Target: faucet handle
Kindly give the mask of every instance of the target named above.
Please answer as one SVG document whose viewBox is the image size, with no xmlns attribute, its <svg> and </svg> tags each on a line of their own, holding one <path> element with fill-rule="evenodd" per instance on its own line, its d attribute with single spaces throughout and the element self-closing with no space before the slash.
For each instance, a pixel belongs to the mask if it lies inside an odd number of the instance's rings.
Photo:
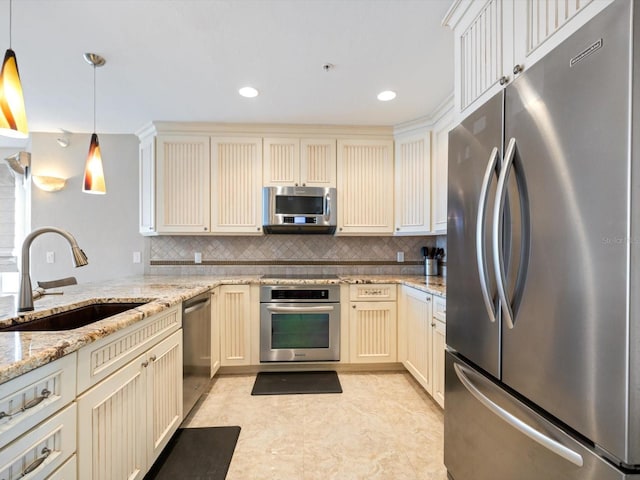
<svg viewBox="0 0 640 480">
<path fill-rule="evenodd" d="M 49 281 L 37 281 L 38 287 L 45 289 L 50 288 L 54 288 L 77 284 L 77 279 L 74 277 L 68 277 Z"/>
</svg>

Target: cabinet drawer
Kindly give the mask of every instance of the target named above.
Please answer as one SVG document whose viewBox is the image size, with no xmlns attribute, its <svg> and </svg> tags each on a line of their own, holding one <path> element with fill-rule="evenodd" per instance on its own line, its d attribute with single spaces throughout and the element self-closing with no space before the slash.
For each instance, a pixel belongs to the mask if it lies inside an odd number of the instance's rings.
<svg viewBox="0 0 640 480">
<path fill-rule="evenodd" d="M 350 285 L 350 301 L 396 301 L 396 284 L 358 284 L 356 285 Z"/>
<path fill-rule="evenodd" d="M 446 322 L 446 299 L 433 295 L 433 316 L 438 320 L 442 322 Z"/>
<path fill-rule="evenodd" d="M 54 472 L 47 480 L 77 480 L 77 466 L 76 455 L 74 455 L 64 463 L 64 465 Z"/>
<path fill-rule="evenodd" d="M 44 479 L 64 463 L 76 451 L 76 404 L 73 403 L 66 408 L 27 433 L 0 451 L 0 477 L 4 480 L 16 480 L 29 473 L 29 480 Z"/>
<path fill-rule="evenodd" d="M 76 391 L 76 352 L 27 373 L 0 385 L 0 449 L 75 399 Z"/>
<path fill-rule="evenodd" d="M 78 351 L 78 366 L 77 389 L 79 394 L 113 373 L 149 348 L 154 344 L 167 337 L 181 326 L 181 313 L 180 304 L 169 309 L 88 345 Z"/>
</svg>

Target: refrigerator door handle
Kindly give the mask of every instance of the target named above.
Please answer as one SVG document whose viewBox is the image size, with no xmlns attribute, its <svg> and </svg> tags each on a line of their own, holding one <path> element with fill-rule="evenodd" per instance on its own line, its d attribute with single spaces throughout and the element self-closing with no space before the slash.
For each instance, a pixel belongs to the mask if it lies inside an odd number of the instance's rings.
<svg viewBox="0 0 640 480">
<path fill-rule="evenodd" d="M 513 427 L 531 439 L 552 452 L 579 467 L 583 466 L 583 457 L 578 453 L 570 449 L 553 439 L 543 434 L 492 401 L 481 392 L 472 382 L 466 374 L 467 368 L 455 362 L 454 367 L 457 376 L 460 381 L 471 394 L 484 406 L 493 413 Z"/>
<path fill-rule="evenodd" d="M 493 228 L 493 259 L 498 293 L 502 307 L 503 314 L 508 328 L 513 329 L 514 325 L 514 321 L 512 308 L 507 296 L 503 245 L 501 232 L 503 227 L 503 220 L 508 178 L 515 158 L 516 144 L 515 138 L 511 138 L 507 148 L 501 172 L 498 181 L 497 189 L 494 207 Z"/>
<path fill-rule="evenodd" d="M 486 266 L 486 253 L 485 244 L 486 231 L 485 227 L 486 223 L 486 210 L 489 192 L 489 186 L 497 165 L 499 154 L 498 148 L 494 147 L 490 155 L 483 179 L 479 200 L 476 227 L 476 254 L 481 290 L 485 306 L 491 322 L 495 322 L 497 314 L 494 308 L 494 304 L 488 288 L 488 276 Z"/>
</svg>

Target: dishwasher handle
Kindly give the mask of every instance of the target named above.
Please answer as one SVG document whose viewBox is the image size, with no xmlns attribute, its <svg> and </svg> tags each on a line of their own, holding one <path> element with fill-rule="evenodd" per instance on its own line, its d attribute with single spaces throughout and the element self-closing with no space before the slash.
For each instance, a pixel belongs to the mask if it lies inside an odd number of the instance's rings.
<svg viewBox="0 0 640 480">
<path fill-rule="evenodd" d="M 211 302 L 210 298 L 206 298 L 195 302 L 191 304 L 185 304 L 183 308 L 183 315 L 187 315 L 193 312 L 201 309 L 207 307 L 210 303 Z"/>
</svg>

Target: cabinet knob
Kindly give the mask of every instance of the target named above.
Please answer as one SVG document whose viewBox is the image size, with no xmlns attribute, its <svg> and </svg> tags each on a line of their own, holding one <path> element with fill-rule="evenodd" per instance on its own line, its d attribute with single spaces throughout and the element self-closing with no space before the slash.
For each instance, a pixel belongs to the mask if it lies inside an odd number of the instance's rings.
<svg viewBox="0 0 640 480">
<path fill-rule="evenodd" d="M 257 227 L 257 231 L 260 231 L 261 229 L 261 227 Z"/>
<path fill-rule="evenodd" d="M 298 183 L 294 183 L 294 186 L 297 186 L 295 187 L 299 186 Z"/>
<path fill-rule="evenodd" d="M 429 302 L 431 302 L 431 297 L 427 296 L 429 297 L 426 297 L 426 301 Z"/>
<path fill-rule="evenodd" d="M 356 305 L 352 305 L 352 308 L 355 309 L 356 309 Z"/>
<path fill-rule="evenodd" d="M 305 187 L 306 185 L 306 183 L 303 183 L 302 186 Z"/>
<path fill-rule="evenodd" d="M 431 327 L 435 327 L 436 326 L 435 322 L 432 322 L 431 325 Z"/>
<path fill-rule="evenodd" d="M 204 227 L 204 231 L 207 231 L 209 229 L 206 227 Z"/>
<path fill-rule="evenodd" d="M 396 227 L 396 231 L 400 231 L 400 227 Z"/>
<path fill-rule="evenodd" d="M 524 68 L 522 65 L 518 64 L 516 64 L 513 68 L 513 74 L 516 75 L 517 75 L 522 72 Z"/>
<path fill-rule="evenodd" d="M 342 231 L 344 229 L 341 227 L 340 226 L 339 231 Z"/>
<path fill-rule="evenodd" d="M 509 79 L 507 76 L 501 76 L 499 80 L 500 85 L 504 86 L 505 85 L 508 83 Z"/>
</svg>

